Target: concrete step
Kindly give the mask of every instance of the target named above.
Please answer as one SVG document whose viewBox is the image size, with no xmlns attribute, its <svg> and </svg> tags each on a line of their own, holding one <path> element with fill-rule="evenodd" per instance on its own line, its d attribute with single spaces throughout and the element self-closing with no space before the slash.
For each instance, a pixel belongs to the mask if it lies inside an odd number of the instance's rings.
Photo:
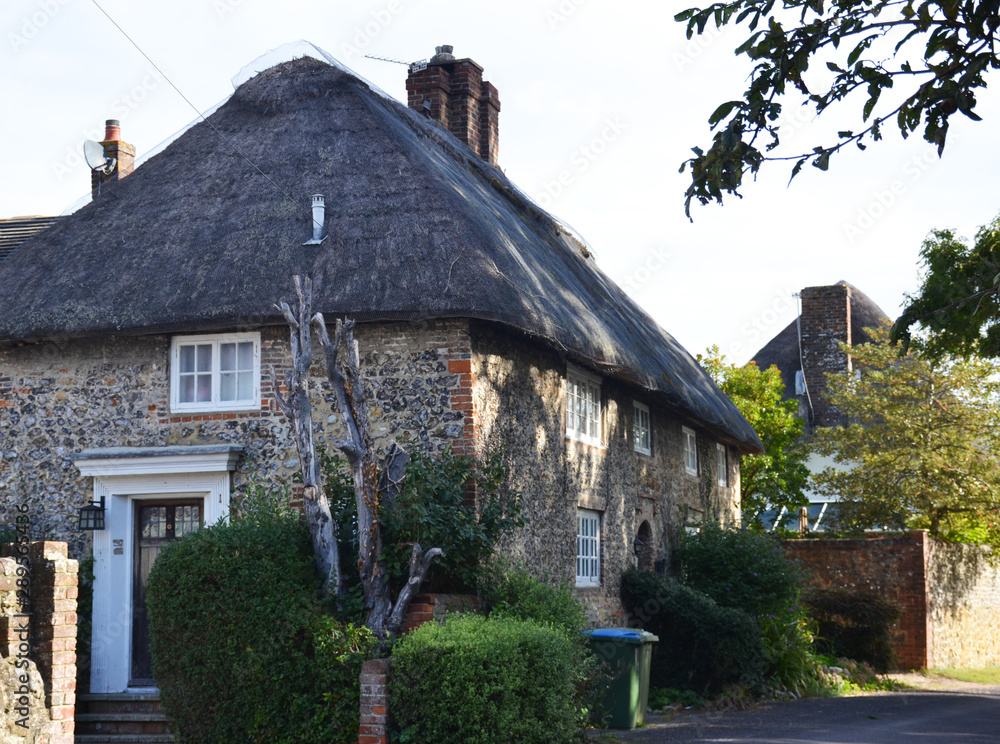
<svg viewBox="0 0 1000 744">
<path fill-rule="evenodd" d="M 166 717 L 160 706 L 158 693 L 121 693 L 117 694 L 84 694 L 79 696 L 76 717 L 76 744 L 173 744 Z"/>
<path fill-rule="evenodd" d="M 115 722 L 130 721 L 140 722 L 147 721 L 161 721 L 165 722 L 167 719 L 164 713 L 105 713 L 78 713 L 75 717 L 76 722 L 86 722 L 117 721 Z"/>
</svg>

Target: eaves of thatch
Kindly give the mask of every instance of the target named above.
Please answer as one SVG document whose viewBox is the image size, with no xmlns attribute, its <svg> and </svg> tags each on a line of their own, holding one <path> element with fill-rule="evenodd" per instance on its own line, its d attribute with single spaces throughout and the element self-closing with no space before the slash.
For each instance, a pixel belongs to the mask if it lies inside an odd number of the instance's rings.
<svg viewBox="0 0 1000 744">
<path fill-rule="evenodd" d="M 329 316 L 349 315 L 361 321 L 467 318 L 497 322 L 544 341 L 578 362 L 646 389 L 746 452 L 760 448 L 756 433 L 686 351 L 603 274 L 582 244 L 523 196 L 499 170 L 486 164 L 449 134 L 347 72 L 308 57 L 267 69 L 240 86 L 227 103 L 120 182 L 106 186 L 98 199 L 27 242 L 0 267 L 0 342 L 70 337 L 145 334 L 283 323 L 273 304 L 293 298 L 292 275 L 312 275 L 315 307 Z M 302 246 L 311 235 L 310 194 L 326 195 L 328 236 L 320 246 Z"/>
</svg>

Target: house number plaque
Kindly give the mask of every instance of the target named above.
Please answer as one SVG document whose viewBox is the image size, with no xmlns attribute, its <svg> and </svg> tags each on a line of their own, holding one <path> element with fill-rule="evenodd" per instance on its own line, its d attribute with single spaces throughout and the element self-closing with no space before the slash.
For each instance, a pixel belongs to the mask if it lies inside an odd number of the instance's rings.
<svg viewBox="0 0 1000 744">
<path fill-rule="evenodd" d="M 124 540 L 122 539 L 113 539 L 113 554 L 118 555 L 124 555 L 124 546 L 123 548 Z"/>
</svg>

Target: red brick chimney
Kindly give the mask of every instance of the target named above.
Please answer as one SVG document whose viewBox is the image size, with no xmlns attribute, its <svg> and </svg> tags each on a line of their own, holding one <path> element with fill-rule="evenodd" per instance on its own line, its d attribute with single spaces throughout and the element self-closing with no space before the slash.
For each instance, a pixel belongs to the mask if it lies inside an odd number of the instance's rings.
<svg viewBox="0 0 1000 744">
<path fill-rule="evenodd" d="M 120 121 L 111 119 L 106 121 L 106 131 L 104 140 L 99 143 L 104 147 L 106 156 L 115 159 L 115 165 L 110 173 L 104 174 L 96 170 L 92 170 L 92 195 L 96 199 L 99 193 L 101 184 L 122 179 L 132 173 L 134 169 L 135 147 L 121 140 Z"/>
<path fill-rule="evenodd" d="M 823 427 L 840 425 L 843 421 L 840 412 L 825 399 L 826 383 L 825 373 L 840 373 L 851 369 L 851 357 L 840 350 L 837 342 L 851 343 L 851 288 L 842 284 L 829 286 L 807 287 L 800 291 L 801 307 L 800 331 L 801 355 L 801 366 L 811 405 L 810 425 Z"/>
<path fill-rule="evenodd" d="M 456 59 L 452 54 L 453 46 L 437 46 L 435 55 L 423 68 L 419 64 L 411 65 L 406 85 L 409 107 L 426 115 L 446 128 L 492 166 L 497 164 L 498 144 L 498 124 L 500 105 L 497 88 L 482 78 L 483 68 L 470 59 Z"/>
</svg>

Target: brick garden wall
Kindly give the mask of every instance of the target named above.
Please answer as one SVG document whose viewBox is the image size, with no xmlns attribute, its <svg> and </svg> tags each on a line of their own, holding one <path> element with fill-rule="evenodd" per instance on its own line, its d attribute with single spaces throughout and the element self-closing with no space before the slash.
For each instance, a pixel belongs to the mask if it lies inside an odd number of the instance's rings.
<svg viewBox="0 0 1000 744">
<path fill-rule="evenodd" d="M 988 562 L 981 548 L 939 542 L 928 538 L 926 531 L 914 531 L 904 535 L 853 539 L 791 540 L 784 542 L 788 554 L 808 569 L 812 585 L 823 588 L 865 589 L 875 591 L 901 608 L 902 615 L 892 630 L 892 643 L 899 668 L 923 668 L 949 665 L 979 667 L 1000 663 L 1000 569 Z"/>
<path fill-rule="evenodd" d="M 3 714 L 0 729 L 0 744 L 10 744 L 33 740 L 37 744 L 73 744 L 75 723 L 77 561 L 67 559 L 67 544 L 47 541 L 28 544 L 22 541 L 5 547 L 9 556 L 0 559 L 0 710 Z"/>
</svg>

